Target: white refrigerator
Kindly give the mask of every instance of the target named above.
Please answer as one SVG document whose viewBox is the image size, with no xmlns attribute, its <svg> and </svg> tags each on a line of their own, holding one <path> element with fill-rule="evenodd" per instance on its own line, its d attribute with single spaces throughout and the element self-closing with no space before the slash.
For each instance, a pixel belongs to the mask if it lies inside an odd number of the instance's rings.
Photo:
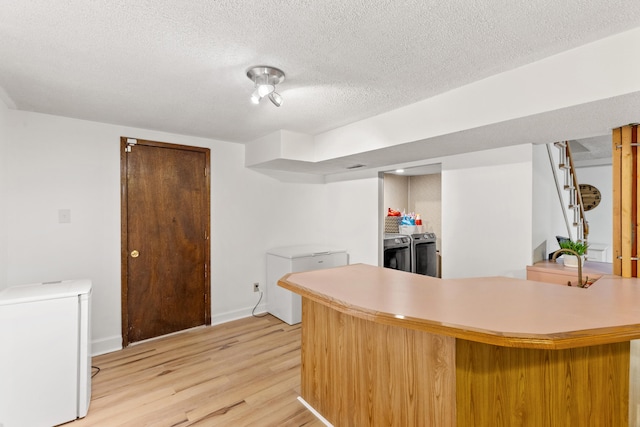
<svg viewBox="0 0 640 427">
<path fill-rule="evenodd" d="M 267 253 L 267 289 L 266 296 L 268 312 L 291 325 L 301 322 L 301 297 L 296 294 L 277 285 L 278 280 L 288 273 L 324 269 L 341 266 L 348 264 L 348 255 L 345 249 L 321 245 L 303 245 L 299 246 L 290 246 L 271 249 Z"/>
<path fill-rule="evenodd" d="M 15 286 L 0 291 L 0 427 L 48 427 L 68 422 L 86 416 L 91 395 L 90 313 L 92 284 L 90 280 L 74 280 Z"/>
</svg>

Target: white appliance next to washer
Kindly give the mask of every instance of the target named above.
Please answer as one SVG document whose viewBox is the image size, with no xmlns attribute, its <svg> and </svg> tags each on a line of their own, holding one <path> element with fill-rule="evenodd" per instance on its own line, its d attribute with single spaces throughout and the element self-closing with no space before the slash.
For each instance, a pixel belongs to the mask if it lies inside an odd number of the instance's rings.
<svg viewBox="0 0 640 427">
<path fill-rule="evenodd" d="M 90 280 L 70 280 L 9 287 L 0 291 L 0 427 L 48 427 L 68 422 L 85 416 L 88 410 L 91 394 L 90 310 L 92 285 Z"/>
<path fill-rule="evenodd" d="M 291 325 L 301 322 L 301 297 L 277 285 L 278 280 L 288 273 L 324 269 L 341 266 L 348 264 L 348 255 L 345 249 L 320 245 L 301 245 L 276 248 L 267 251 L 267 281 L 266 296 L 268 312 Z"/>
</svg>

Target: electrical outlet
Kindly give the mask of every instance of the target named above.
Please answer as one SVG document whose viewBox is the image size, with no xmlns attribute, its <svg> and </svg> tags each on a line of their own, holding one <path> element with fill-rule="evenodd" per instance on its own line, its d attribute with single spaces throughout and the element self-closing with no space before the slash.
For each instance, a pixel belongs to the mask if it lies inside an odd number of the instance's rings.
<svg viewBox="0 0 640 427">
<path fill-rule="evenodd" d="M 260 291 L 260 287 L 259 282 L 255 282 L 254 284 L 253 282 L 253 290 L 254 292 L 258 292 Z"/>
</svg>

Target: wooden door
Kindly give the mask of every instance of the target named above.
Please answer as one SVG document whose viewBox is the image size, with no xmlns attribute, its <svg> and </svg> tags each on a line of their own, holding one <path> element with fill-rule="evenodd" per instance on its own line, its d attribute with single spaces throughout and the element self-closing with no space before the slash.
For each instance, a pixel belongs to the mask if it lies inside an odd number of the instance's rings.
<svg viewBox="0 0 640 427">
<path fill-rule="evenodd" d="M 210 323 L 209 242 L 210 195 L 209 190 L 209 149 L 138 140 L 122 137 L 121 143 L 122 251 L 122 324 L 123 348 L 130 343 Z"/>
</svg>

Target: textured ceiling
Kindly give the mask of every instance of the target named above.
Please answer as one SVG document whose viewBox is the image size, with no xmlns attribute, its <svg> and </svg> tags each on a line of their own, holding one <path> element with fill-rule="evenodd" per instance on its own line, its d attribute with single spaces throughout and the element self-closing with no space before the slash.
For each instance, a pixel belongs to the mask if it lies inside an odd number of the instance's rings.
<svg viewBox="0 0 640 427">
<path fill-rule="evenodd" d="M 94 1 L 4 0 L 0 3 L 0 86 L 8 103 L 17 109 L 237 142 L 247 142 L 282 128 L 313 135 L 445 92 L 451 89 L 637 26 L 640 20 L 637 0 L 562 1 L 548 0 L 409 0 L 401 2 L 377 0 L 265 1 L 210 0 Z M 273 65 L 285 71 L 287 78 L 277 89 L 285 99 L 280 109 L 267 102 L 254 106 L 248 100 L 253 86 L 244 73 L 252 65 Z"/>
<path fill-rule="evenodd" d="M 582 139 L 577 141 L 574 140 L 570 141 L 570 146 L 574 162 L 579 163 L 589 162 L 593 163 L 596 159 L 608 164 L 611 163 L 612 153 L 611 135 L 603 135 L 605 136 L 600 136 Z"/>
</svg>

